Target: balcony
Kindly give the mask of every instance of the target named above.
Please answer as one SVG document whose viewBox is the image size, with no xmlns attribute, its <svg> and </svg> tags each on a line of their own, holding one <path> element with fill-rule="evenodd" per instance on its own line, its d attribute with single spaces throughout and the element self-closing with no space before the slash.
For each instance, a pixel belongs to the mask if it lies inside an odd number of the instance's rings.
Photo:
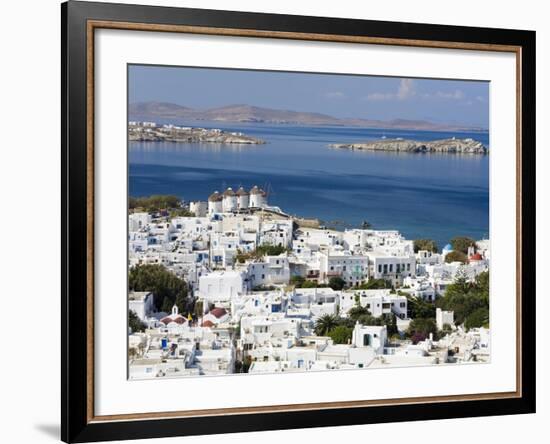
<svg viewBox="0 0 550 444">
<path fill-rule="evenodd" d="M 335 270 L 331 270 L 333 271 L 329 271 L 326 273 L 327 277 L 337 277 L 342 276 L 343 272 L 341 271 Z"/>
</svg>

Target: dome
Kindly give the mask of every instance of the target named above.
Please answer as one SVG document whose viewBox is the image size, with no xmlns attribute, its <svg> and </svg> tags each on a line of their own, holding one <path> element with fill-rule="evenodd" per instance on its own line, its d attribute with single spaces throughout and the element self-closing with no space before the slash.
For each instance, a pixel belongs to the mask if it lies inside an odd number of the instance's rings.
<svg viewBox="0 0 550 444">
<path fill-rule="evenodd" d="M 177 314 L 178 315 L 170 315 L 163 318 L 159 321 L 167 325 L 171 323 L 174 322 L 178 324 L 183 324 L 187 321 L 186 318 L 181 315 Z"/>
<path fill-rule="evenodd" d="M 260 195 L 264 196 L 265 194 L 265 192 L 261 189 L 256 186 L 255 186 L 250 190 L 250 194 L 253 195 Z"/>
<path fill-rule="evenodd" d="M 215 191 L 214 193 L 209 196 L 208 201 L 212 202 L 221 201 L 223 198 L 218 191 Z"/>
<path fill-rule="evenodd" d="M 242 187 L 241 187 L 237 190 L 236 195 L 239 196 L 247 196 L 250 194 Z"/>
<path fill-rule="evenodd" d="M 227 311 L 223 308 L 214 308 L 208 312 L 217 318 L 219 318 L 218 319 L 227 314 Z"/>
<path fill-rule="evenodd" d="M 443 251 L 452 251 L 453 249 L 451 245 L 450 244 L 446 244 L 443 248 Z"/>
<path fill-rule="evenodd" d="M 225 192 L 223 194 L 224 197 L 231 196 L 235 196 L 235 192 L 233 191 L 231 187 L 227 188 Z"/>
</svg>

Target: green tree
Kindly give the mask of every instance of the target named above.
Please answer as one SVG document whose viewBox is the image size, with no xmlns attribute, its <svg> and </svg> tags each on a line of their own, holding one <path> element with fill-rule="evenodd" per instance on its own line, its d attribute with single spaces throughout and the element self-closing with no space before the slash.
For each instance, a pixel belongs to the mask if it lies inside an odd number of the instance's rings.
<svg viewBox="0 0 550 444">
<path fill-rule="evenodd" d="M 361 325 L 376 326 L 380 326 L 384 325 L 384 319 L 381 317 L 377 317 L 373 316 L 370 314 L 365 314 L 358 317 L 357 320 Z M 352 325 L 348 325 L 349 327 L 354 326 Z M 353 319 L 352 322 L 354 322 Z"/>
<path fill-rule="evenodd" d="M 133 332 L 141 332 L 145 331 L 146 327 L 146 324 L 141 321 L 141 320 L 133 310 L 128 310 L 128 325 L 132 331 Z"/>
<path fill-rule="evenodd" d="M 352 338 L 353 328 L 347 327 L 343 325 L 339 325 L 328 332 L 328 336 L 332 339 L 335 344 L 348 344 Z"/>
<path fill-rule="evenodd" d="M 341 290 L 343 289 L 346 283 L 345 282 L 341 277 L 333 277 L 329 279 L 328 285 L 329 287 L 336 291 Z"/>
<path fill-rule="evenodd" d="M 414 252 L 416 253 L 421 250 L 425 250 L 430 251 L 435 253 L 438 252 L 438 248 L 437 244 L 434 240 L 430 239 L 417 239 L 415 240 L 414 241 Z"/>
<path fill-rule="evenodd" d="M 191 304 L 187 297 L 187 294 L 179 293 L 176 297 L 175 302 L 174 302 L 178 309 L 178 312 L 183 315 L 186 312 L 191 310 L 189 310 Z"/>
<path fill-rule="evenodd" d="M 458 237 L 454 237 L 450 242 L 452 247 L 454 251 L 459 251 L 465 254 L 467 254 L 468 250 L 468 248 L 472 246 L 476 247 L 476 243 L 475 240 L 469 237 L 459 236 Z"/>
<path fill-rule="evenodd" d="M 154 301 L 155 305 L 158 310 L 162 309 L 166 298 L 170 301 L 170 309 L 176 302 L 177 297 L 182 307 L 182 312 L 186 310 L 191 302 L 188 298 L 188 291 L 186 282 L 168 270 L 163 265 L 157 264 L 147 264 L 145 265 L 138 265 L 130 269 L 129 274 L 129 287 L 131 291 L 151 291 L 154 295 Z"/>
<path fill-rule="evenodd" d="M 489 273 L 490 272 L 486 271 L 477 275 L 476 280 L 476 286 L 479 291 L 488 294 L 489 290 Z"/>
<path fill-rule="evenodd" d="M 289 250 L 282 246 L 269 245 L 265 244 L 263 245 L 259 245 L 256 249 L 256 254 L 260 256 L 266 256 L 264 255 L 273 256 L 277 256 Z"/>
<path fill-rule="evenodd" d="M 318 284 L 318 283 L 314 281 L 309 281 L 307 280 L 302 283 L 301 288 L 315 288 L 326 287 L 326 285 L 322 284 Z"/>
<path fill-rule="evenodd" d="M 452 333 L 453 330 L 451 325 L 447 323 L 444 323 L 442 327 L 441 333 L 444 335 Z"/>
<path fill-rule="evenodd" d="M 387 329 L 387 333 L 388 337 L 395 336 L 393 335 L 398 335 L 399 333 L 397 326 L 397 322 L 396 315 L 392 313 L 390 314 L 385 314 L 384 317 L 384 324 L 386 325 Z"/>
<path fill-rule="evenodd" d="M 464 323 L 465 328 L 467 329 L 483 327 L 488 327 L 489 323 L 489 312 L 488 308 L 484 307 L 480 307 L 469 314 L 467 316 Z"/>
<path fill-rule="evenodd" d="M 468 281 L 463 273 L 457 273 L 454 283 L 448 286 L 443 297 L 439 298 L 436 302 L 437 306 L 444 310 L 449 310 L 454 312 L 454 316 L 455 324 L 460 325 L 464 323 L 468 317 L 478 310 L 480 310 L 470 322 L 470 325 L 479 324 L 483 313 L 487 314 L 487 320 L 488 322 L 489 298 L 489 272 L 484 272 L 479 274 L 473 282 Z M 483 312 L 479 309 L 485 309 Z"/>
<path fill-rule="evenodd" d="M 196 300 L 194 306 L 194 314 L 197 319 L 203 316 L 204 306 L 204 302 L 201 300 Z"/>
<path fill-rule="evenodd" d="M 370 279 L 365 283 L 363 284 L 358 287 L 360 289 L 381 289 L 392 288 L 392 283 L 389 281 L 382 279 Z"/>
<path fill-rule="evenodd" d="M 169 214 L 171 218 L 180 217 L 194 217 L 195 213 L 190 211 L 186 208 L 173 208 L 175 209 L 170 209 Z"/>
<path fill-rule="evenodd" d="M 408 296 L 408 301 L 407 305 L 408 313 L 408 317 L 412 319 L 419 318 L 431 318 L 435 317 L 435 307 L 432 303 L 428 302 L 421 298 L 413 296 Z"/>
<path fill-rule="evenodd" d="M 163 301 L 161 308 L 161 310 L 162 312 L 171 313 L 174 303 L 170 298 L 166 296 Z"/>
<path fill-rule="evenodd" d="M 295 275 L 290 278 L 290 284 L 294 285 L 297 288 L 301 288 L 305 281 L 305 277 L 299 275 Z"/>
<path fill-rule="evenodd" d="M 244 359 L 242 364 L 241 371 L 243 373 L 248 373 L 249 369 L 252 364 L 252 360 L 251 356 L 247 355 Z"/>
<path fill-rule="evenodd" d="M 457 251 L 452 251 L 446 254 L 445 258 L 445 262 L 448 263 L 456 262 L 467 263 L 468 259 L 466 255 L 466 254 L 461 251 L 455 250 Z"/>
<path fill-rule="evenodd" d="M 326 314 L 318 318 L 316 322 L 315 321 L 315 326 L 314 330 L 317 335 L 322 336 L 326 335 L 332 330 L 338 326 L 338 318 L 333 315 Z"/>
<path fill-rule="evenodd" d="M 360 305 L 356 305 L 348 311 L 348 315 L 351 320 L 356 321 L 360 319 L 365 316 L 369 316 L 371 315 L 368 309 L 367 308 Z"/>
<path fill-rule="evenodd" d="M 409 336 L 413 339 L 413 342 L 418 342 L 428 337 L 432 333 L 436 339 L 437 327 L 435 319 L 429 318 L 419 318 L 411 320 L 407 333 L 408 332 Z"/>
<path fill-rule="evenodd" d="M 145 210 L 149 212 L 154 212 L 158 211 L 162 209 L 174 209 L 181 208 L 181 202 L 180 198 L 174 195 L 153 195 L 146 197 L 129 197 L 129 209 L 140 209 Z"/>
<path fill-rule="evenodd" d="M 128 350 L 128 356 L 130 361 L 136 358 L 138 354 L 138 352 L 136 348 L 134 347 L 130 347 Z"/>
</svg>

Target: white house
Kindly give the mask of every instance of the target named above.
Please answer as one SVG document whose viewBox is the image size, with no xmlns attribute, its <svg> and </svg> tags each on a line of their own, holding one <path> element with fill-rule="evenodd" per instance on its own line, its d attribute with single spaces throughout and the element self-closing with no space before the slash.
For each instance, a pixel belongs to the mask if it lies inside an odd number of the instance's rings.
<svg viewBox="0 0 550 444">
<path fill-rule="evenodd" d="M 328 287 L 323 287 L 319 288 L 297 288 L 292 291 L 290 300 L 294 308 L 304 308 L 308 310 L 308 316 L 315 320 L 315 319 L 325 315 L 337 315 L 338 311 L 340 296 L 340 292 Z M 293 311 L 297 314 L 297 310 Z"/>
<path fill-rule="evenodd" d="M 343 245 L 343 233 L 338 231 L 326 229 L 302 228 L 297 232 L 297 236 L 293 244 L 296 248 L 310 246 L 317 247 L 322 246 L 331 247 L 329 246 Z"/>
<path fill-rule="evenodd" d="M 207 308 L 208 304 L 212 304 L 218 306 L 228 307 L 232 299 L 247 292 L 247 279 L 245 271 L 215 271 L 199 277 L 198 297 L 205 302 L 204 307 Z"/>
<path fill-rule="evenodd" d="M 352 333 L 352 344 L 357 347 L 370 347 L 378 354 L 383 354 L 385 345 L 387 341 L 387 330 L 386 326 L 364 326 L 357 322 Z"/>
<path fill-rule="evenodd" d="M 229 311 L 224 308 L 219 307 L 215 307 L 207 312 L 202 318 L 202 326 L 208 327 L 209 326 L 217 326 L 217 325 L 227 321 L 231 318 Z"/>
<path fill-rule="evenodd" d="M 144 291 L 145 292 L 129 292 L 128 301 L 129 299 L 129 304 L 128 308 L 136 314 L 140 320 L 145 321 L 150 317 L 154 310 L 154 301 L 153 293 Z"/>
<path fill-rule="evenodd" d="M 340 299 L 340 312 L 341 316 L 346 316 L 348 311 L 358 303 L 363 307 L 367 308 L 374 317 L 379 317 L 385 314 L 394 314 L 400 319 L 407 319 L 407 298 L 404 296 L 392 294 L 390 289 L 375 289 L 373 290 L 350 290 L 342 293 Z"/>
<path fill-rule="evenodd" d="M 347 286 L 351 287 L 360 285 L 364 283 L 368 280 L 369 272 L 369 257 L 365 255 L 355 255 L 349 252 L 336 248 L 332 248 L 326 251 L 320 252 L 319 256 L 320 264 L 320 281 L 327 283 L 332 277 L 338 277 L 344 280 Z"/>
<path fill-rule="evenodd" d="M 264 222 L 262 225 L 260 232 L 260 244 L 266 245 L 281 246 L 287 248 L 291 247 L 293 234 L 293 220 L 274 220 L 276 221 Z"/>
<path fill-rule="evenodd" d="M 195 216 L 200 217 L 205 217 L 208 213 L 208 203 L 203 201 L 193 201 L 195 202 L 190 202 L 190 206 L 189 208 L 192 213 L 194 213 Z"/>
<path fill-rule="evenodd" d="M 129 214 L 129 223 L 128 230 L 131 232 L 138 231 L 146 226 L 151 223 L 151 215 L 145 212 L 140 212 L 138 213 L 133 213 Z"/>
<path fill-rule="evenodd" d="M 289 284 L 290 274 L 289 260 L 287 254 L 282 254 L 278 256 L 264 256 L 262 260 L 251 262 L 248 263 L 248 271 L 247 275 L 250 283 L 251 288 L 261 286 L 265 286 L 283 284 Z"/>
<path fill-rule="evenodd" d="M 416 260 L 414 255 L 406 256 L 390 256 L 385 254 L 375 253 L 369 253 L 370 264 L 372 273 L 370 275 L 371 278 L 378 279 L 382 279 L 391 281 L 393 285 L 398 286 L 402 285 L 404 277 L 415 276 L 416 272 Z"/>
<path fill-rule="evenodd" d="M 445 311 L 438 307 L 437 309 L 436 307 L 436 322 L 438 330 L 442 330 L 444 325 L 447 324 L 452 327 L 454 327 L 454 312 L 452 311 Z"/>
</svg>

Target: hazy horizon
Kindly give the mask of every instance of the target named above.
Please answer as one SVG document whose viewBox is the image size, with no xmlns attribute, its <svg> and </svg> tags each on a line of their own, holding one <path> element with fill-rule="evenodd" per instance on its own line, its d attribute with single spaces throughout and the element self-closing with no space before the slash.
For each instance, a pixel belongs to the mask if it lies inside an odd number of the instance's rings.
<svg viewBox="0 0 550 444">
<path fill-rule="evenodd" d="M 147 102 L 167 102 L 198 109 L 207 109 L 235 105 L 244 105 L 283 110 L 318 113 L 340 118 L 354 118 L 378 120 L 391 120 L 396 119 L 419 120 L 456 125 L 478 126 L 487 129 L 489 124 L 489 82 L 482 81 L 426 79 L 398 77 L 381 77 L 362 75 L 305 73 L 244 70 L 233 69 L 128 65 L 128 98 L 130 103 Z"/>
</svg>

